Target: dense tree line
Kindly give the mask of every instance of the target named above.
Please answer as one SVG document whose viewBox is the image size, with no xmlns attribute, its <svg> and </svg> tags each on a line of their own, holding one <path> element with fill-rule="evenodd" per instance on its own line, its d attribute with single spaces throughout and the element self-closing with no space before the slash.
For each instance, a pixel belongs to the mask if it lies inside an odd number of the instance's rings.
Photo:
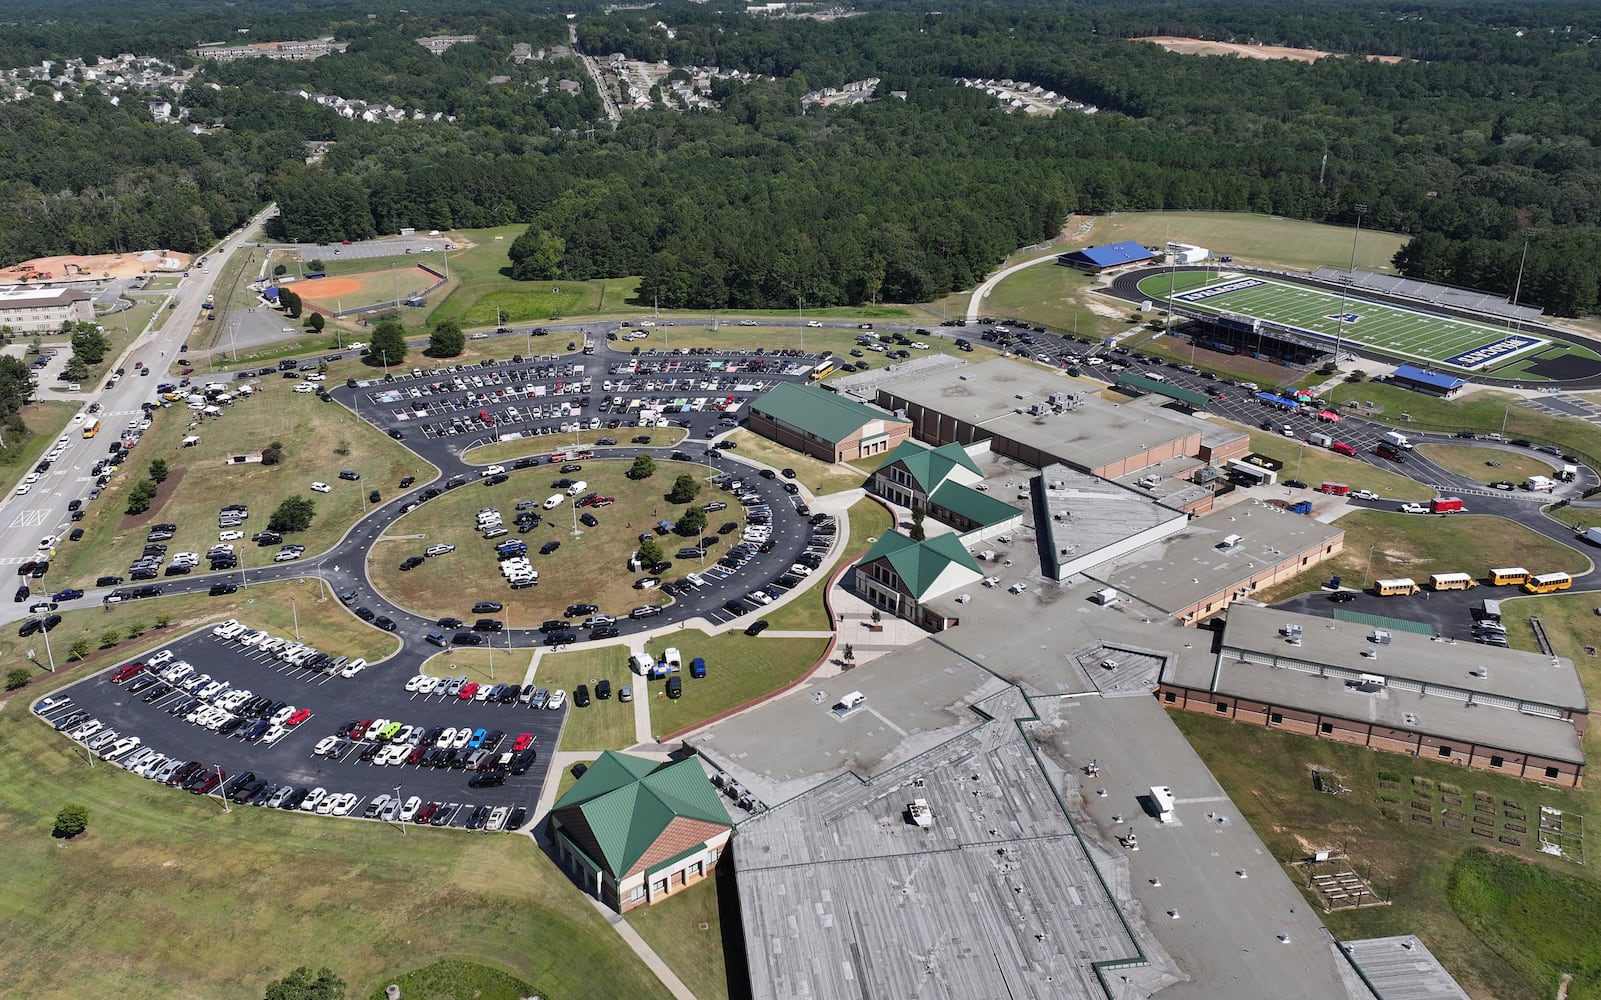
<svg viewBox="0 0 1601 1000">
<path fill-rule="evenodd" d="M 1409 274 L 1510 292 L 1531 230 L 1520 299 L 1564 314 L 1592 310 L 1601 298 L 1593 261 L 1601 227 L 1600 10 L 1564 0 L 1549 4 L 1430 0 L 1394 10 L 1343 0 L 1282 6 L 1251 0 L 1198 2 L 958 3 L 935 15 L 892 0 L 863 15 L 829 22 L 748 18 L 727 3 L 671 3 L 637 11 L 579 7 L 578 35 L 585 52 L 752 71 L 777 81 L 713 83 L 721 113 L 632 112 L 617 130 L 587 128 L 600 115 L 598 96 L 576 62 L 513 64 L 510 43 L 548 44 L 565 39 L 565 18 L 449 2 L 417 15 L 380 3 L 373 19 L 299 0 L 272 24 L 278 38 L 332 34 L 351 41 L 350 51 L 299 64 L 250 60 L 208 68 L 182 100 L 222 129 L 201 137 L 149 121 L 142 107 L 97 99 L 0 105 L 0 201 L 0 255 L 142 247 L 199 248 L 270 196 L 282 204 L 281 235 L 298 239 L 356 239 L 408 226 L 438 228 L 527 223 L 528 234 L 510 245 L 512 274 L 535 281 L 642 274 L 646 297 L 667 306 L 788 306 L 931 297 L 972 283 L 1011 249 L 1052 234 L 1066 213 L 1154 209 L 1245 210 L 1349 224 L 1363 205 L 1363 225 L 1419 235 L 1397 262 Z M 1396 65 L 1346 58 L 1307 63 L 1179 56 L 1129 38 L 1164 33 L 1402 56 Z M 1004 116 L 984 93 L 953 84 L 952 77 L 1015 78 L 1099 106 L 1100 115 Z M 80 13 L 107 9 L 95 0 L 68 0 L 65 18 L 26 23 L 0 40 L 0 52 L 70 52 L 109 37 Z M 455 114 L 457 123 L 361 124 L 291 95 L 298 88 Z M 907 98 L 801 113 L 802 93 L 874 75 Z M 177 38 L 217 38 L 233 14 L 183 0 L 157 0 L 146 15 L 155 23 L 189 25 Z M 432 57 L 411 39 L 430 32 L 477 33 L 481 40 Z M 333 143 L 322 164 L 304 164 L 306 141 Z M 565 76 L 583 85 L 573 97 L 536 84 Z M 105 50 L 138 49 L 146 24 Z"/>
</svg>

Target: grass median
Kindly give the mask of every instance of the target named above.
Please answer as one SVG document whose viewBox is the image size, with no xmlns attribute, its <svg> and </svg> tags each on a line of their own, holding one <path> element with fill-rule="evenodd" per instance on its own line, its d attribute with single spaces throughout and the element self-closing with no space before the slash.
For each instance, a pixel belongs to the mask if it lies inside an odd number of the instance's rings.
<svg viewBox="0 0 1601 1000">
<path fill-rule="evenodd" d="M 314 501 L 317 511 L 309 531 L 287 534 L 284 541 L 305 545 L 309 556 L 331 548 L 366 511 L 369 490 L 387 493 L 407 474 L 426 482 L 438 474 L 432 465 L 336 404 L 320 402 L 314 394 L 291 393 L 280 383 L 232 404 L 219 417 L 195 424 L 189 410 L 177 406 L 157 411 L 150 429 L 97 501 L 87 505 L 84 540 L 62 544 L 49 577 L 52 587 L 89 586 L 100 575 L 126 575 L 128 565 L 140 556 L 151 523 L 176 523 L 177 535 L 166 543 L 170 552 L 189 551 L 204 553 L 219 541 L 218 509 L 227 502 L 248 503 L 251 516 L 240 529 L 246 537 L 233 542 L 241 568 L 270 565 L 279 547 L 256 547 L 248 536 L 263 529 L 281 501 L 296 494 Z M 134 517 L 125 514 L 129 493 L 157 458 L 167 460 L 171 472 L 148 512 Z M 230 464 L 230 456 L 257 456 L 274 441 L 283 444 L 282 464 Z M 341 468 L 356 471 L 361 479 L 352 483 L 337 478 Z M 314 480 L 332 486 L 326 495 L 308 489 Z M 97 440 L 107 440 L 123 428 L 109 425 Z M 181 441 L 192 434 L 200 440 L 190 448 Z"/>
<path fill-rule="evenodd" d="M 1421 444 L 1416 447 L 1417 452 L 1436 464 L 1463 477 L 1482 483 L 1505 479 L 1519 485 L 1532 475 L 1552 476 L 1552 465 L 1517 451 L 1466 445 Z"/>
<path fill-rule="evenodd" d="M 0 834 L 7 840 L 6 892 L 0 895 L 0 930 L 7 942 L 0 964 L 7 994 L 34 997 L 107 995 L 131 1000 L 193 996 L 227 1000 L 260 997 L 267 983 L 300 965 L 328 966 L 348 982 L 355 997 L 380 989 L 394 972 L 452 956 L 502 967 L 546 996 L 664 998 L 669 994 L 608 929 L 602 916 L 526 837 L 393 826 L 238 807 L 224 814 L 216 802 L 152 784 L 111 766 L 86 767 L 82 752 L 15 705 L 0 714 Z M 88 833 L 69 843 L 50 838 L 53 815 L 67 803 L 82 803 L 90 812 Z"/>
<path fill-rule="evenodd" d="M 49 635 L 50 651 L 46 650 L 42 633 L 20 639 L 12 628 L 0 635 L 0 661 L 19 664 L 30 661 L 42 669 L 53 653 L 58 672 L 34 678 L 39 689 L 65 683 L 152 650 L 193 629 L 230 618 L 284 637 L 295 635 L 296 621 L 305 640 L 328 652 L 378 662 L 392 655 L 401 647 L 398 639 L 358 620 L 315 577 L 247 586 L 234 594 L 212 598 L 203 593 L 156 598 L 62 610 L 63 620 Z M 79 639 L 88 644 L 88 653 L 76 660 L 69 653 Z"/>
<path fill-rule="evenodd" d="M 645 682 L 643 678 L 634 677 L 635 696 L 652 698 L 650 705 L 653 735 L 658 738 L 698 725 L 723 712 L 773 692 L 804 675 L 822 657 L 829 641 L 825 638 L 751 638 L 738 631 L 712 636 L 698 630 L 685 629 L 650 640 L 647 647 L 658 658 L 668 645 L 679 648 L 686 667 L 681 676 L 682 696 L 676 700 L 665 697 L 665 679 Z M 688 676 L 688 663 L 697 656 L 707 660 L 707 677 L 698 679 Z"/>
<path fill-rule="evenodd" d="M 622 749 L 636 744 L 635 706 L 620 700 L 619 693 L 623 686 L 632 686 L 637 697 L 643 694 L 643 680 L 630 673 L 628 663 L 629 647 L 623 643 L 599 648 L 541 655 L 535 676 L 538 687 L 567 691 L 570 706 L 558 750 L 571 751 Z M 591 694 L 590 706 L 580 708 L 571 700 L 579 684 L 587 685 Z M 607 700 L 594 697 L 596 683 L 602 679 L 611 680 L 612 694 Z"/>
<path fill-rule="evenodd" d="M 581 471 L 563 475 L 552 465 L 512 472 L 509 482 L 487 489 L 480 479 L 441 495 L 394 522 L 372 547 L 367 569 L 375 586 L 397 603 L 429 618 L 451 615 L 465 619 L 474 600 L 499 600 L 508 606 L 503 618 L 520 628 L 558 617 L 571 603 L 594 602 L 606 613 L 622 617 L 638 605 L 670 603 L 658 590 L 634 590 L 634 582 L 647 574 L 626 569 L 641 533 L 654 529 L 659 518 L 676 521 L 690 505 L 670 503 L 664 498 L 679 473 L 688 473 L 704 485 L 696 503 L 725 499 L 721 490 L 704 487 L 706 467 L 661 460 L 653 477 L 638 481 L 627 479 L 631 461 L 585 460 Z M 499 574 L 494 544 L 513 539 L 525 540 L 540 582 L 534 587 L 514 592 Z M 550 485 L 559 477 L 586 481 L 588 491 L 615 498 L 615 504 L 593 511 L 598 527 L 582 526 L 575 538 L 572 502 L 565 489 Z M 497 507 L 511 533 L 490 542 L 476 530 L 476 512 L 485 507 Z M 672 559 L 678 548 L 696 540 L 671 534 L 657 539 L 672 564 L 665 580 L 700 566 Z M 515 531 L 516 503 L 532 499 L 545 522 L 525 535 Z M 411 571 L 398 570 L 403 560 L 439 543 L 455 544 L 456 551 L 431 558 Z M 733 503 L 727 510 L 708 514 L 708 534 L 715 534 L 724 522 L 742 523 L 742 508 Z M 543 500 L 559 494 L 561 503 L 550 511 L 542 509 Z M 541 556 L 540 549 L 548 542 L 560 542 L 558 550 Z M 737 530 L 724 538 L 723 549 L 737 539 Z"/>
<path fill-rule="evenodd" d="M 477 446 L 463 453 L 463 461 L 476 464 L 505 463 L 526 456 L 547 456 L 552 453 L 577 448 L 595 450 L 597 455 L 604 459 L 608 446 L 596 446 L 599 439 L 609 439 L 621 442 L 621 447 L 633 447 L 632 439 L 642 435 L 651 438 L 646 444 L 657 447 L 670 447 L 680 444 L 689 432 L 679 427 L 638 428 L 625 427 L 610 429 L 604 427 L 572 433 L 529 436 Z"/>
<path fill-rule="evenodd" d="M 786 448 L 745 429 L 732 432 L 728 439 L 738 445 L 736 451 L 741 456 L 775 469 L 791 468 L 795 471 L 797 480 L 814 494 L 825 495 L 860 487 L 867 478 L 860 470 L 848 464 L 827 463 L 808 455 Z M 725 466 L 728 471 L 738 471 L 739 463 L 730 461 Z"/>
</svg>

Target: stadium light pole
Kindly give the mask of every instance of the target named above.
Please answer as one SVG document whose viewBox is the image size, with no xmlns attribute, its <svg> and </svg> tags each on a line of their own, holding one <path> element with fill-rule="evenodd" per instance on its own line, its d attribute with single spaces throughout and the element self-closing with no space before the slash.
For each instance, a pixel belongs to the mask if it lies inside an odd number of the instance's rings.
<svg viewBox="0 0 1601 1000">
<path fill-rule="evenodd" d="M 1339 363 L 1344 320 L 1346 316 L 1347 299 L 1354 276 L 1354 268 L 1360 231 L 1361 217 L 1367 210 L 1366 204 L 1358 204 L 1353 206 L 1356 217 L 1350 261 L 1348 272 L 1342 287 L 1340 307 L 1337 321 L 1334 360 L 1335 366 Z"/>
<path fill-rule="evenodd" d="M 1511 303 L 1514 308 L 1512 320 L 1518 329 L 1521 325 L 1515 311 L 1521 292 L 1521 283 L 1524 272 L 1529 245 L 1534 233 L 1532 229 L 1524 229 L 1524 242 L 1519 267 Z"/>
</svg>

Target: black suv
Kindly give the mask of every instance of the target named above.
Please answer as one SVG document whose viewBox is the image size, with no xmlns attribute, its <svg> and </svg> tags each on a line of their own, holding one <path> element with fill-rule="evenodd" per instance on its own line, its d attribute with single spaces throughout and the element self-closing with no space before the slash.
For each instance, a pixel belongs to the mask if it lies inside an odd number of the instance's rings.
<svg viewBox="0 0 1601 1000">
<path fill-rule="evenodd" d="M 473 604 L 472 611 L 475 614 L 485 614 L 498 612 L 502 610 L 502 603 L 493 601 L 481 601 Z"/>
</svg>

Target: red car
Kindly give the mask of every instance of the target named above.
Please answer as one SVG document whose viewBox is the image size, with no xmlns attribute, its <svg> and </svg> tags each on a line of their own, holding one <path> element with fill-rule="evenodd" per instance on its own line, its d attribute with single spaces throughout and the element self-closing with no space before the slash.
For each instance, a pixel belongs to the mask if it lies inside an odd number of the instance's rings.
<svg viewBox="0 0 1601 1000">
<path fill-rule="evenodd" d="M 191 789 L 191 793 L 199 795 L 204 795 L 210 793 L 223 781 L 226 776 L 224 772 L 212 772 L 202 781 Z"/>
<path fill-rule="evenodd" d="M 195 369 L 191 367 L 186 367 L 181 370 L 180 374 L 186 376 L 194 374 Z"/>
<path fill-rule="evenodd" d="M 351 245 L 353 241 L 347 240 L 341 240 L 342 245 Z"/>
<path fill-rule="evenodd" d="M 418 824 L 427 824 L 438 810 L 442 804 L 435 801 L 430 801 L 421 808 L 414 818 L 414 822 Z"/>
<path fill-rule="evenodd" d="M 286 726 L 291 727 L 295 727 L 307 720 L 312 714 L 310 709 L 302 708 L 293 713 L 286 721 Z"/>
<path fill-rule="evenodd" d="M 520 734 L 516 737 L 512 746 L 512 751 L 519 753 L 528 748 L 534 740 L 532 734 L 524 732 Z"/>
<path fill-rule="evenodd" d="M 480 685 L 476 682 L 470 682 L 463 686 L 457 697 L 461 700 L 472 700 Z"/>
<path fill-rule="evenodd" d="M 362 739 L 366 731 L 371 725 L 374 720 L 369 719 L 358 721 L 353 725 L 349 734 L 349 738 L 355 742 Z"/>
<path fill-rule="evenodd" d="M 591 504 L 592 507 L 599 508 L 609 506 L 615 502 L 615 498 L 611 497 L 601 497 L 594 500 Z"/>
<path fill-rule="evenodd" d="M 112 681 L 118 683 L 128 680 L 144 670 L 144 663 L 134 662 L 121 667 L 112 675 Z"/>
</svg>

